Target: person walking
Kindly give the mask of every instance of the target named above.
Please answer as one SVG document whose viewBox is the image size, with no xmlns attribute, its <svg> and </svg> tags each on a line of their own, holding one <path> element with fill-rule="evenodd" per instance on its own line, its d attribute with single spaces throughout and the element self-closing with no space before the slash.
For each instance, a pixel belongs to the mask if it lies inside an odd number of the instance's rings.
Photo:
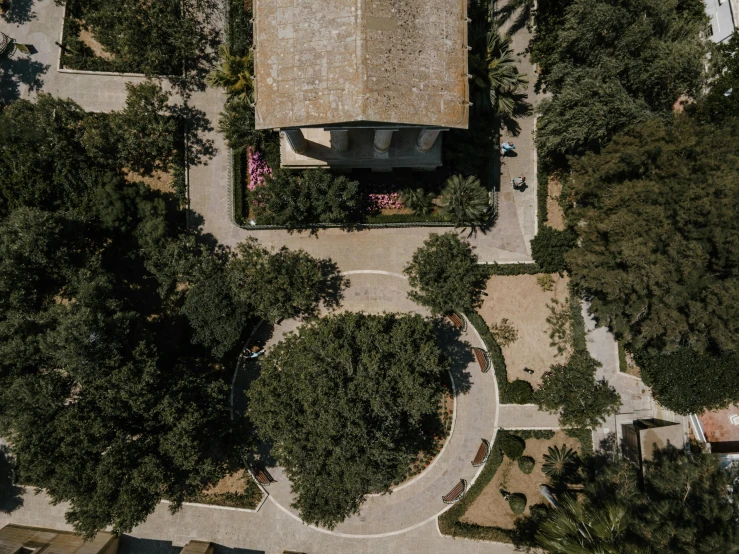
<svg viewBox="0 0 739 554">
<path fill-rule="evenodd" d="M 501 144 L 501 155 L 505 156 L 508 152 L 515 150 L 515 146 L 513 143 L 509 143 L 506 141 Z"/>
<path fill-rule="evenodd" d="M 514 189 L 518 189 L 522 188 L 525 184 L 526 180 L 525 175 L 521 175 L 520 177 L 517 177 L 512 180 L 513 187 Z"/>
</svg>

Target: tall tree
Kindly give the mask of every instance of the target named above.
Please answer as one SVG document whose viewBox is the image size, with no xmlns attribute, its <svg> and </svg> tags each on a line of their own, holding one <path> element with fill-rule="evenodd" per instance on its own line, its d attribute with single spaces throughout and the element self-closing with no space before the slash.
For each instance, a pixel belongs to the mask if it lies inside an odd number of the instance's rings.
<svg viewBox="0 0 739 554">
<path fill-rule="evenodd" d="M 367 494 L 387 492 L 394 481 L 404 478 L 412 460 L 423 446 L 422 422 L 438 417 L 436 411 L 441 389 L 441 377 L 447 366 L 437 342 L 434 326 L 419 316 L 386 314 L 377 316 L 348 313 L 321 319 L 289 335 L 262 358 L 260 375 L 249 391 L 249 415 L 261 436 L 273 443 L 272 453 L 288 472 L 296 498 L 295 505 L 304 521 L 331 528 L 358 510 Z"/>
<path fill-rule="evenodd" d="M 477 263 L 478 259 L 469 243 L 462 240 L 454 233 L 447 233 L 442 235 L 432 234 L 414 254 L 412 260 L 403 271 L 409 278 L 409 283 L 415 290 L 409 293 L 409 298 L 430 308 L 433 313 L 442 314 L 457 310 L 465 311 L 474 309 L 480 302 L 485 282 L 484 275 Z"/>
<path fill-rule="evenodd" d="M 543 375 L 541 387 L 534 392 L 534 401 L 543 409 L 553 412 L 559 412 L 559 419 L 561 427 L 570 427 L 595 429 L 603 423 L 607 416 L 617 413 L 621 403 L 619 393 L 603 379 L 596 381 L 595 370 L 599 364 L 586 352 L 575 352 L 566 364 L 558 364 L 553 366 Z"/>
<path fill-rule="evenodd" d="M 735 350 L 739 344 L 739 305 L 732 300 L 739 294 L 739 229 L 735 215 L 739 210 L 739 123 L 728 124 L 721 133 L 680 116 L 672 126 L 653 120 L 622 133 L 599 155 L 588 155 L 574 163 L 572 176 L 565 184 L 565 193 L 572 208 L 569 218 L 578 234 L 580 247 L 572 250 L 567 256 L 574 284 L 591 297 L 591 308 L 601 324 L 609 327 L 634 350 L 642 349 L 674 351 L 684 346 L 696 351 Z"/>
</svg>

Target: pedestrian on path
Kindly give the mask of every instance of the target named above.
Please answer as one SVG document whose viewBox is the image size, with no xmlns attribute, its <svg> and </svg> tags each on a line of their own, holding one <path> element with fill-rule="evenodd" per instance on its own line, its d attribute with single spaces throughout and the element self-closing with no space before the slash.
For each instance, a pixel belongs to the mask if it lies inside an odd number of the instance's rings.
<svg viewBox="0 0 739 554">
<path fill-rule="evenodd" d="M 509 151 L 511 151 L 515 150 L 515 146 L 513 143 L 509 143 L 506 141 L 501 144 L 501 155 L 505 156 Z"/>
<path fill-rule="evenodd" d="M 250 349 L 245 347 L 242 354 L 249 359 L 255 359 L 259 357 L 266 352 L 258 346 L 254 346 Z"/>
<path fill-rule="evenodd" d="M 525 179 L 526 179 L 524 175 L 519 176 L 521 177 L 514 178 L 512 181 L 514 190 L 515 189 L 520 189 L 524 187 L 525 185 Z"/>
</svg>

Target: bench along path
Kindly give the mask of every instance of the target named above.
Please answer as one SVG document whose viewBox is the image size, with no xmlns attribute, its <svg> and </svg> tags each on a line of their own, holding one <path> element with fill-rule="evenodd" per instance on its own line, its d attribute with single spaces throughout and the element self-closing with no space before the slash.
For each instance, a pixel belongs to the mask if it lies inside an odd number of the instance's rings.
<svg viewBox="0 0 739 554">
<path fill-rule="evenodd" d="M 358 515 L 350 517 L 334 529 L 334 533 L 348 535 L 375 535 L 396 532 L 419 525 L 448 508 L 442 499 L 463 479 L 471 486 L 480 469 L 472 465 L 483 438 L 492 443 L 495 425 L 497 398 L 493 371 L 482 373 L 470 347 L 483 347 L 469 324 L 460 339 L 470 344 L 464 351 L 466 359 L 453 361 L 452 371 L 457 389 L 455 419 L 454 428 L 444 450 L 429 467 L 416 478 L 387 495 L 374 495 L 367 498 Z M 424 313 L 423 308 L 412 309 L 407 299 L 402 303 L 387 303 L 382 301 L 392 290 L 402 292 L 408 289 L 407 281 L 403 278 L 384 275 L 350 274 L 351 286 L 346 292 L 342 310 L 354 311 L 355 306 L 367 312 L 395 311 L 402 309 Z M 276 482 L 269 485 L 270 501 L 279 505 L 283 510 L 297 518 L 297 512 L 290 507 L 294 500 L 289 481 L 281 467 L 267 468 Z M 364 291 L 376 291 L 373 297 Z M 276 328 L 275 337 L 283 336 Z M 459 391 L 460 386 L 468 390 L 464 392 Z"/>
</svg>

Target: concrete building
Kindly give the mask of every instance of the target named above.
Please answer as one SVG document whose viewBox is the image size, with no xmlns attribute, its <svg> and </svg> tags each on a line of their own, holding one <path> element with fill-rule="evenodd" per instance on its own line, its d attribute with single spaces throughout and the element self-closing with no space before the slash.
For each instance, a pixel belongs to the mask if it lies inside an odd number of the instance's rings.
<svg viewBox="0 0 739 554">
<path fill-rule="evenodd" d="M 10 524 L 0 529 L 0 554 L 31 554 L 35 553 L 44 554 L 116 554 L 118 550 L 119 539 L 110 533 L 100 531 L 93 540 L 86 542 L 78 535 L 68 532 Z"/>
<path fill-rule="evenodd" d="M 706 8 L 706 13 L 710 19 L 710 28 L 708 32 L 711 39 L 716 43 L 727 41 L 735 31 L 739 21 L 739 0 L 704 0 Z"/>
<path fill-rule="evenodd" d="M 641 467 L 643 462 L 652 460 L 655 449 L 663 449 L 669 446 L 682 449 L 686 442 L 685 430 L 680 423 L 653 418 L 647 419 L 637 419 L 630 423 L 622 424 L 621 433 L 622 438 L 621 447 L 622 452 L 625 457 Z"/>
<path fill-rule="evenodd" d="M 340 168 L 362 167 L 385 170 L 395 167 L 431 169 L 441 165 L 441 132 L 450 128 L 467 128 L 469 109 L 468 81 L 467 0 L 296 0 L 254 0 L 254 21 L 256 129 L 280 129 L 282 166 L 298 168 L 325 166 Z"/>
</svg>

